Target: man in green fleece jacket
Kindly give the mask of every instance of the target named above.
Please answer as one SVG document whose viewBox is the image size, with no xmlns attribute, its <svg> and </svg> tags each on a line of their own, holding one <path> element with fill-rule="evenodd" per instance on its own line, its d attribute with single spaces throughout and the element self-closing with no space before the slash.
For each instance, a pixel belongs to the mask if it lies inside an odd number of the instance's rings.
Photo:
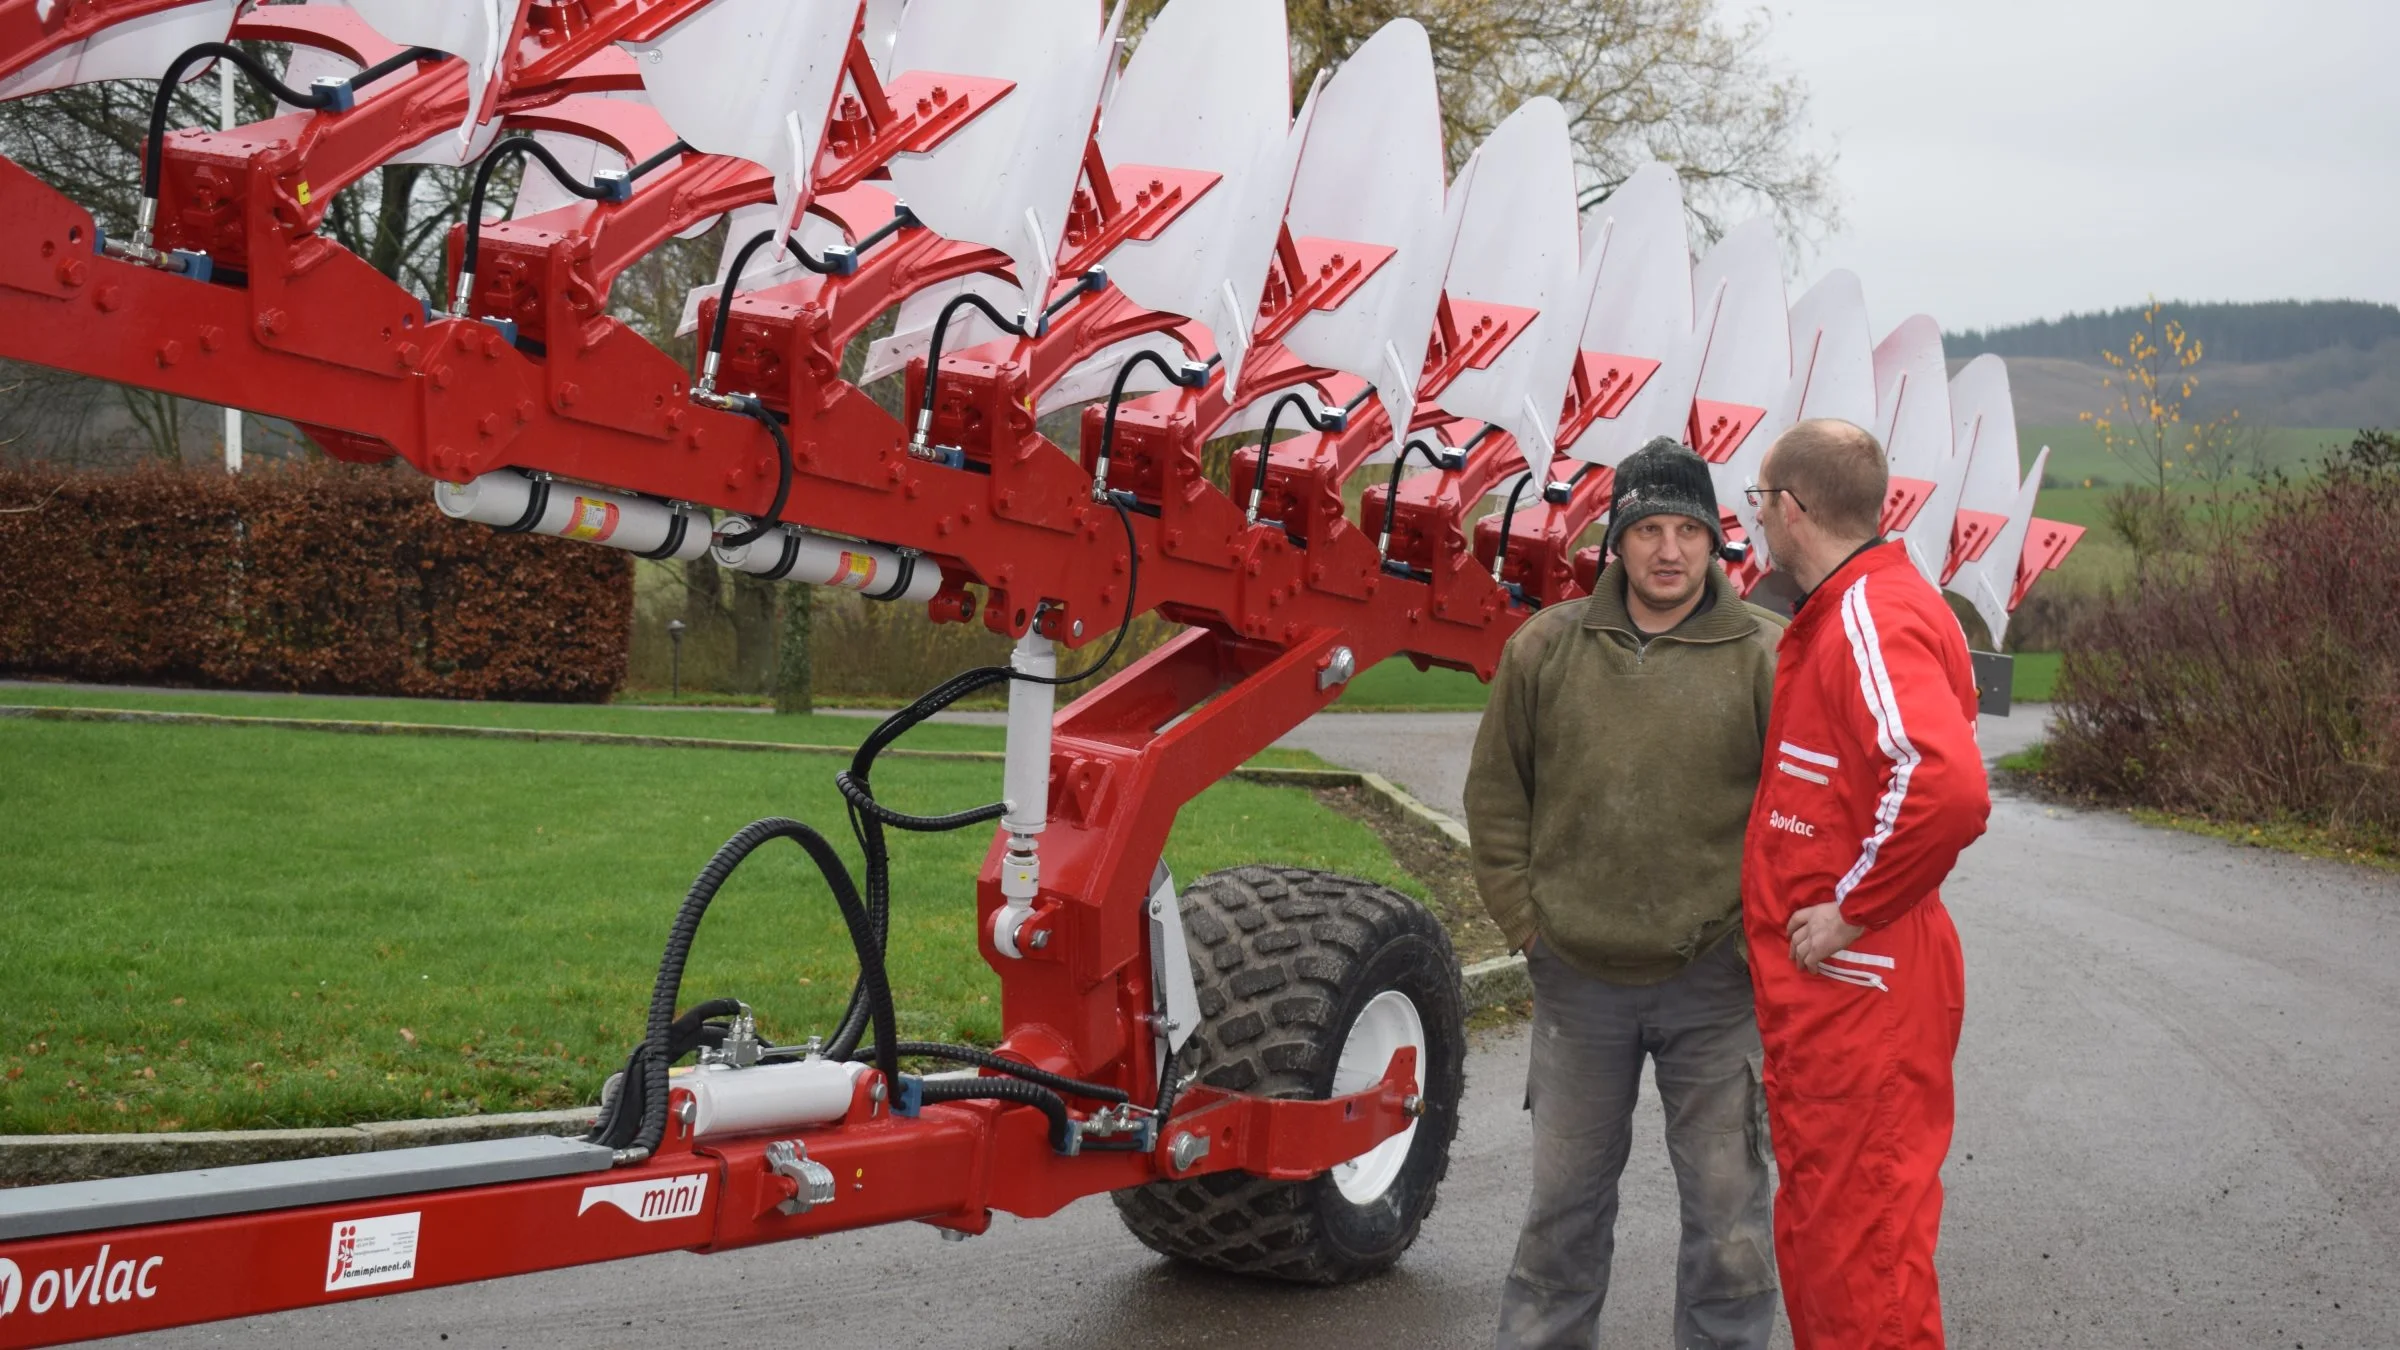
<svg viewBox="0 0 2400 1350">
<path fill-rule="evenodd" d="M 1744 602 L 1714 559 L 1724 544 L 1708 465 L 1689 448 L 1659 437 L 1618 465 L 1606 547 L 1614 556 L 1589 599 L 1540 612 L 1510 640 L 1492 684 L 1465 791 L 1477 885 L 1493 918 L 1527 959 L 1536 996 L 1527 1097 L 1534 1123 L 1533 1197 L 1502 1298 L 1500 1347 L 1593 1346 L 1609 1282 L 1619 1177 L 1627 1160 L 1645 1056 L 1654 1060 L 1683 1218 L 1673 1344 L 1680 1348 L 1767 1347 L 1776 1305 L 1760 1045 L 1741 929 L 1739 872 L 1745 830 L 1760 771 L 1781 618 Z"/>
</svg>

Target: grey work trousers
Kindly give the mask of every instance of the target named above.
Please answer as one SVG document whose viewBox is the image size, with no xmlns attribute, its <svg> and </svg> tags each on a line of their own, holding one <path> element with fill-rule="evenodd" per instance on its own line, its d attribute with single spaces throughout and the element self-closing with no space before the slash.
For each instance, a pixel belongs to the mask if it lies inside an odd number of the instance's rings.
<svg viewBox="0 0 2400 1350">
<path fill-rule="evenodd" d="M 1677 976 L 1654 986 L 1619 986 L 1584 975 L 1537 941 L 1529 958 L 1535 1005 L 1527 1102 L 1533 1114 L 1533 1188 L 1527 1216 L 1503 1295 L 1497 1345 L 1503 1350 L 1594 1346 L 1610 1279 L 1620 1176 L 1628 1159 L 1645 1055 L 1655 1060 L 1668 1148 L 1680 1192 L 1682 1233 L 1677 1269 L 1674 1344 L 1679 1350 L 1765 1350 L 1777 1303 L 1771 1236 L 1771 1183 L 1761 1074 L 1762 1056 L 1746 959 L 1737 936 L 1729 937 Z"/>
</svg>

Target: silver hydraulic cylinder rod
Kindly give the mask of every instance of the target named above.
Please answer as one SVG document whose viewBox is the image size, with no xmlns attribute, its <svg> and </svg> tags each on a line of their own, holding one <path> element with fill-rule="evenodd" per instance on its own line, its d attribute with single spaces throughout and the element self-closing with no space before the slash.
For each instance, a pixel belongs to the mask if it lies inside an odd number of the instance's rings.
<svg viewBox="0 0 2400 1350">
<path fill-rule="evenodd" d="M 933 561 L 890 547 L 825 535 L 787 525 L 776 526 L 755 541 L 737 545 L 725 544 L 726 537 L 747 534 L 753 522 L 731 515 L 720 524 L 714 554 L 717 561 L 728 568 L 774 580 L 786 580 L 857 590 L 871 599 L 916 602 L 927 602 L 942 588 L 943 574 Z"/>
<path fill-rule="evenodd" d="M 1010 680 L 1003 773 L 1003 795 L 1008 808 L 1001 822 L 1010 839 L 1001 864 L 1001 888 L 1005 904 L 994 914 L 994 947 L 1011 958 L 1022 957 L 1017 938 L 1040 890 L 1039 834 L 1045 829 L 1051 755 L 1055 686 L 1042 682 L 1058 673 L 1055 642 L 1030 630 L 1013 650 L 1011 664 L 1015 672 L 1042 678 Z"/>
<path fill-rule="evenodd" d="M 690 560 L 703 556 L 711 544 L 709 516 L 696 508 L 668 504 L 632 494 L 558 481 L 540 481 L 513 470 L 496 470 L 462 484 L 437 480 L 433 492 L 435 505 L 448 516 L 503 528 L 523 526 L 524 532 L 588 541 L 650 557 Z"/>
</svg>

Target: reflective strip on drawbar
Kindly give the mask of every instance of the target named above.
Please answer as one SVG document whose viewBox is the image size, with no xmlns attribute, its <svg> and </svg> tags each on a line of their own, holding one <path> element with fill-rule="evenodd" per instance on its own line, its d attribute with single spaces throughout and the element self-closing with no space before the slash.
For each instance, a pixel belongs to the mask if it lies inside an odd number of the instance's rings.
<svg viewBox="0 0 2400 1350">
<path fill-rule="evenodd" d="M 610 1148 L 576 1139 L 536 1136 L 0 1190 L 0 1242 L 540 1179 L 608 1170 L 613 1160 Z"/>
</svg>

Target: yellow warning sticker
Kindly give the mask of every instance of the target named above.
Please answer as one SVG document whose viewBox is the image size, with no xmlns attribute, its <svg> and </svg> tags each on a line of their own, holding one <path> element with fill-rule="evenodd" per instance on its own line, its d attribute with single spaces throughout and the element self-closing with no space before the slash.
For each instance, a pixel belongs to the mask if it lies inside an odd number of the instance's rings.
<svg viewBox="0 0 2400 1350">
<path fill-rule="evenodd" d="M 858 552 L 846 551 L 838 558 L 834 574 L 828 584 L 863 591 L 872 584 L 876 573 L 876 561 L 873 556 Z"/>
<path fill-rule="evenodd" d="M 311 204 L 312 198 L 310 183 L 303 181 L 297 185 L 297 201 L 304 206 Z"/>
<path fill-rule="evenodd" d="M 579 496 L 573 500 L 568 522 L 563 537 L 592 541 L 605 541 L 613 535 L 619 523 L 620 511 L 616 502 Z"/>
</svg>

